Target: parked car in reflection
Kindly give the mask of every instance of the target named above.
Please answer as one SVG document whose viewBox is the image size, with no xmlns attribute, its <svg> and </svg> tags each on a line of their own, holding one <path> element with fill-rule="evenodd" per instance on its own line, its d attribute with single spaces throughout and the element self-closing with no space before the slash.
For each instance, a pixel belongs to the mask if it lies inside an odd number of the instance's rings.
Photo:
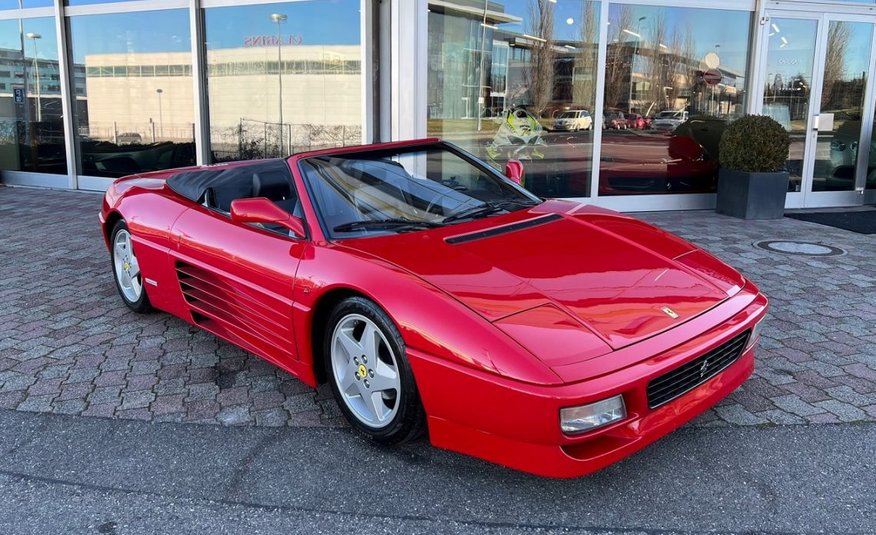
<svg viewBox="0 0 876 535">
<path fill-rule="evenodd" d="M 689 112 L 682 110 L 672 110 L 661 112 L 657 115 L 652 124 L 653 128 L 660 130 L 669 131 L 673 130 L 689 118 Z"/>
<path fill-rule="evenodd" d="M 843 122 L 836 128 L 833 138 L 830 142 L 830 169 L 827 173 L 827 183 L 824 189 L 835 190 L 850 190 L 854 188 L 859 149 L 859 141 L 861 130 L 861 121 L 849 120 Z M 876 187 L 876 137 L 872 137 L 869 149 L 867 175 L 867 187 Z"/>
<path fill-rule="evenodd" d="M 142 143 L 142 138 L 141 134 L 134 132 L 126 132 L 117 135 L 117 142 L 119 145 L 132 144 L 138 144 Z"/>
<path fill-rule="evenodd" d="M 553 127 L 554 131 L 568 131 L 591 130 L 593 121 L 589 111 L 585 110 L 568 110 L 560 114 L 555 121 Z"/>
<path fill-rule="evenodd" d="M 608 111 L 604 114 L 603 129 L 626 129 L 627 125 L 626 118 L 623 112 L 619 111 Z"/>
<path fill-rule="evenodd" d="M 718 161 L 720 140 L 729 123 L 724 119 L 719 117 L 704 115 L 695 115 L 676 127 L 673 132 L 673 136 L 685 136 L 692 139 L 703 148 L 705 157 L 714 160 Z"/>
<path fill-rule="evenodd" d="M 626 115 L 626 124 L 627 128 L 638 129 L 643 129 L 646 127 L 645 120 L 642 115 L 634 113 Z"/>
<path fill-rule="evenodd" d="M 686 135 L 673 135 L 668 139 L 662 136 L 616 136 L 603 145 L 599 184 L 599 195 L 629 195 L 671 193 L 707 193 L 716 191 L 718 160 L 710 155 L 701 143 Z"/>
<path fill-rule="evenodd" d="M 184 143 L 162 142 L 157 143 L 121 145 L 106 141 L 90 141 L 81 141 L 80 146 L 82 157 L 83 172 L 89 175 L 115 178 L 131 174 L 146 172 L 175 167 L 189 166 L 195 164 L 194 143 Z"/>
</svg>

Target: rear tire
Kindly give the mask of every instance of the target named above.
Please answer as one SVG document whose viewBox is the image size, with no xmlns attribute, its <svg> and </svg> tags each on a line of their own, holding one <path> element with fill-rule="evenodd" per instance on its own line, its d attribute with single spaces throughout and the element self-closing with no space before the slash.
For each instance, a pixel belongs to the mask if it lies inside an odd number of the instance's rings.
<svg viewBox="0 0 876 535">
<path fill-rule="evenodd" d="M 386 313 L 372 301 L 362 297 L 351 297 L 340 302 L 331 313 L 323 345 L 323 354 L 331 388 L 341 410 L 353 427 L 373 441 L 383 444 L 395 444 L 409 441 L 420 435 L 425 427 L 425 415 L 410 365 L 406 357 L 404 342 L 398 329 Z"/>
</svg>

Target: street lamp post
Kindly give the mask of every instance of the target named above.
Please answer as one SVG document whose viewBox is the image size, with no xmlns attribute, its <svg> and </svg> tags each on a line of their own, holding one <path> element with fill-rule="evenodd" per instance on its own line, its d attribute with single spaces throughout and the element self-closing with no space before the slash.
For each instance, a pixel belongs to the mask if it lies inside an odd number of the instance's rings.
<svg viewBox="0 0 876 535">
<path fill-rule="evenodd" d="M 271 20 L 277 24 L 278 38 L 277 42 L 278 64 L 278 86 L 279 92 L 278 96 L 279 118 L 279 143 L 281 156 L 285 155 L 284 138 L 283 109 L 282 64 L 282 58 L 281 51 L 282 41 L 281 24 L 288 20 L 287 15 L 279 13 L 272 13 Z"/>
<path fill-rule="evenodd" d="M 720 114 L 720 95 L 715 93 L 719 88 L 720 80 L 719 83 L 712 86 L 712 92 L 713 98 L 715 101 L 716 112 L 715 110 L 716 115 Z M 715 55 L 719 58 L 719 51 L 721 44 L 715 44 Z"/>
<path fill-rule="evenodd" d="M 640 31 L 641 24 L 647 17 L 643 16 L 638 18 L 635 35 L 633 34 L 636 39 L 636 43 L 635 48 L 630 60 L 630 79 L 628 101 L 628 113 L 632 113 L 633 85 L 634 84 L 633 75 L 634 61 L 639 52 L 639 43 L 641 39 L 641 29 Z"/>
<path fill-rule="evenodd" d="M 485 84 L 485 75 L 484 71 L 485 65 L 484 57 L 485 51 L 485 43 L 487 24 L 487 20 L 488 0 L 485 0 L 483 18 L 481 25 L 481 32 L 480 53 L 479 60 L 480 64 L 479 69 L 479 80 L 477 110 L 478 115 L 477 120 L 477 130 L 482 131 L 482 119 L 483 111 L 482 106 L 483 96 L 483 92 Z"/>
<path fill-rule="evenodd" d="M 38 54 L 37 47 L 37 40 L 42 38 L 41 34 L 32 32 L 27 32 L 24 37 L 33 40 L 34 55 L 33 62 L 34 66 L 35 82 L 37 101 L 37 122 L 41 122 L 41 98 L 40 77 L 37 58 Z"/>
<path fill-rule="evenodd" d="M 162 99 L 163 89 L 159 88 L 155 90 L 158 96 L 159 112 L 159 135 L 163 140 L 163 118 L 162 103 Z"/>
</svg>

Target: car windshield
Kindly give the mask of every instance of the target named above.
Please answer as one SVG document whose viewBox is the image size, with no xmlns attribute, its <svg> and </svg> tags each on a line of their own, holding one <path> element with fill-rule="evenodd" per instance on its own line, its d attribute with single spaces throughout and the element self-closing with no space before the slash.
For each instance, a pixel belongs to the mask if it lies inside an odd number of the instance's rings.
<svg viewBox="0 0 876 535">
<path fill-rule="evenodd" d="M 332 239 L 359 237 L 420 230 L 500 214 L 533 206 L 542 201 L 520 187 L 501 177 L 489 167 L 478 165 L 466 156 L 442 144 L 398 149 L 338 154 L 308 158 L 300 161 L 300 167 L 325 232 Z"/>
<path fill-rule="evenodd" d="M 559 117 L 559 118 L 564 119 L 573 119 L 578 117 L 578 112 L 574 112 L 569 111 L 562 113 Z"/>
<path fill-rule="evenodd" d="M 658 117 L 666 119 L 667 118 L 671 119 L 672 118 L 678 118 L 681 116 L 681 112 L 675 111 L 664 111 L 659 114 Z"/>
</svg>

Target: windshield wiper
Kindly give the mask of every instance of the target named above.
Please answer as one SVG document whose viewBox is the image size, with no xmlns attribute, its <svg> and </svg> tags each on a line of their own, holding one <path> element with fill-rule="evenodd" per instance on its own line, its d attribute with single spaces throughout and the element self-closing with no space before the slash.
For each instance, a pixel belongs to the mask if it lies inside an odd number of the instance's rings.
<svg viewBox="0 0 876 535">
<path fill-rule="evenodd" d="M 442 220 L 442 224 L 463 219 L 474 218 L 480 217 L 503 211 L 510 211 L 514 209 L 535 206 L 537 202 L 528 200 L 512 199 L 495 201 L 484 201 L 483 204 L 474 206 L 449 215 Z"/>
<path fill-rule="evenodd" d="M 394 230 L 417 229 L 434 228 L 440 226 L 439 223 L 424 221 L 417 221 L 401 218 L 396 218 L 392 219 L 364 220 L 347 222 L 333 227 L 333 232 L 347 232 L 359 230 Z"/>
</svg>

